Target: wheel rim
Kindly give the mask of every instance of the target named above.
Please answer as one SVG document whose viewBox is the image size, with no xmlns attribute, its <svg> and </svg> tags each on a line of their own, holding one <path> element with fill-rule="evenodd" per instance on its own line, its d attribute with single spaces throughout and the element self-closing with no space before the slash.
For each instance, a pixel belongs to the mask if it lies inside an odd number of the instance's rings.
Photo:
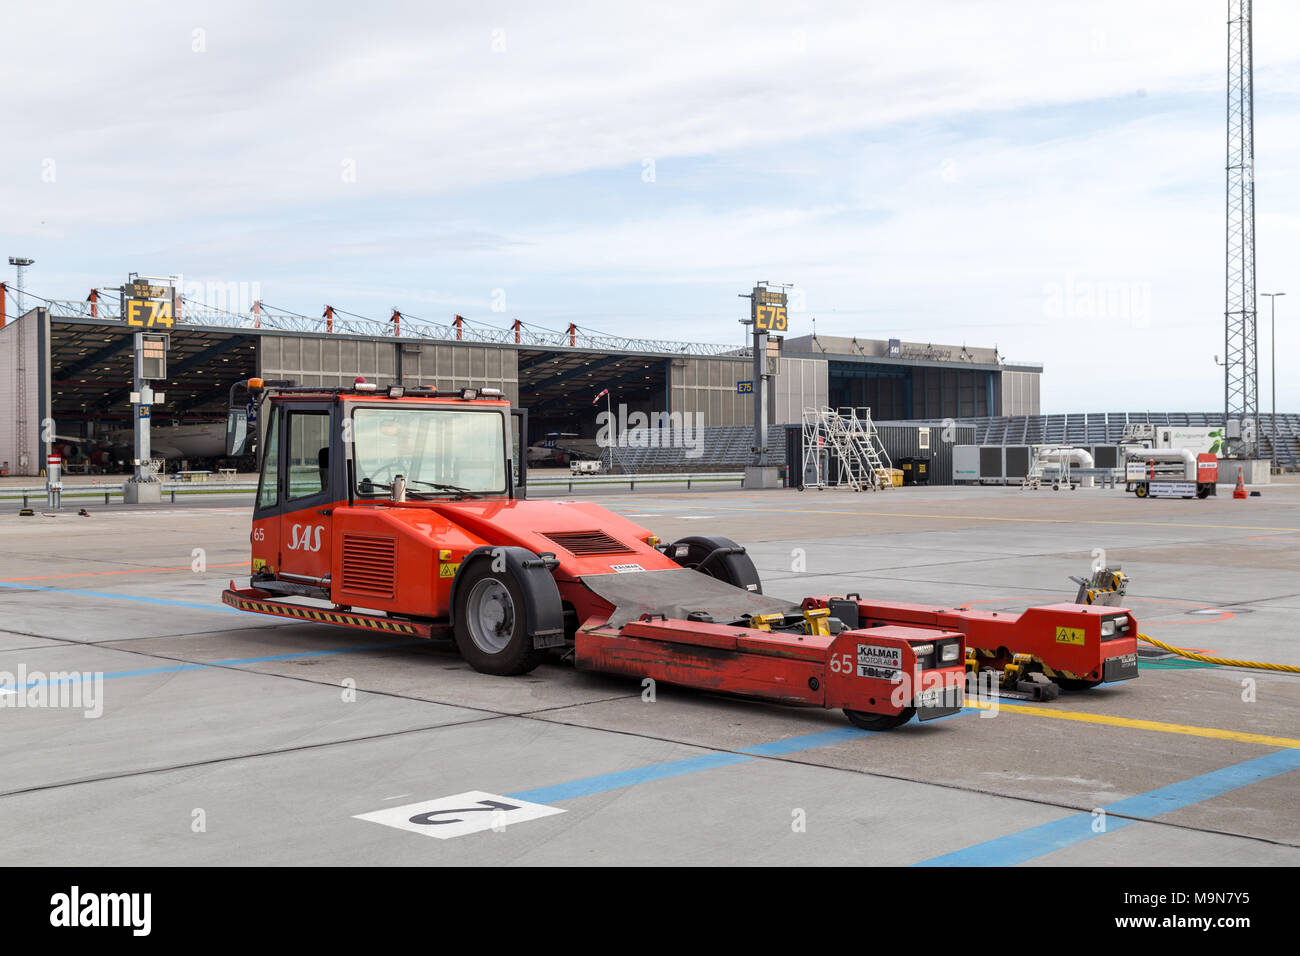
<svg viewBox="0 0 1300 956">
<path fill-rule="evenodd" d="M 503 651 L 513 636 L 515 625 L 515 608 L 513 599 L 504 584 L 495 578 L 485 578 L 475 584 L 470 593 L 466 605 L 466 614 L 471 640 L 482 651 L 488 654 L 497 654 Z"/>
</svg>

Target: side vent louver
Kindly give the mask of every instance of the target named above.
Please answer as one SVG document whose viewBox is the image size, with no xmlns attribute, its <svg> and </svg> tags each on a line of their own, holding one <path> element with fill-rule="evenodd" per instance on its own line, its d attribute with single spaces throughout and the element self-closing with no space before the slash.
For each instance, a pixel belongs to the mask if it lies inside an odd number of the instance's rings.
<svg viewBox="0 0 1300 956">
<path fill-rule="evenodd" d="M 576 556 L 633 553 L 633 550 L 605 532 L 600 530 L 543 533 L 543 536 Z"/>
<path fill-rule="evenodd" d="M 396 541 L 391 538 L 345 533 L 342 537 L 342 572 L 341 589 L 347 592 L 391 599 L 395 597 L 396 559 Z"/>
</svg>

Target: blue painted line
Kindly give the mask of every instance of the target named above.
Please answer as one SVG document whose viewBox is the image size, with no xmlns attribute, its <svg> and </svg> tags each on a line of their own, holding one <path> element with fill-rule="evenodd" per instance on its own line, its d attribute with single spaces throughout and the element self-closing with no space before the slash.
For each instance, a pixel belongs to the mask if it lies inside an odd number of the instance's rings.
<svg viewBox="0 0 1300 956">
<path fill-rule="evenodd" d="M 764 756 L 776 756 L 793 753 L 850 740 L 874 736 L 876 732 L 863 730 L 852 727 L 845 727 L 814 734 L 780 740 L 741 749 L 742 753 Z"/>
<path fill-rule="evenodd" d="M 381 650 L 409 646 L 424 642 L 406 641 L 402 642 L 280 654 L 256 657 L 233 659 L 204 663 L 186 664 L 125 671 L 103 673 L 100 677 L 104 680 L 199 670 L 220 667 L 228 667 L 274 661 L 333 655 L 365 651 Z M 63 677 L 56 681 L 48 680 L 31 681 L 21 686 L 22 689 L 68 683 L 80 683 L 97 678 L 95 672 L 77 672 Z"/>
<path fill-rule="evenodd" d="M 730 753 L 710 753 L 680 760 L 585 778 L 562 784 L 509 794 L 512 798 L 537 803 L 551 803 L 627 787 L 643 783 L 749 761 L 756 758 Z"/>
<path fill-rule="evenodd" d="M 572 799 L 649 782 L 751 761 L 758 757 L 785 755 L 853 740 L 876 736 L 877 732 L 845 727 L 766 743 L 740 749 L 738 753 L 713 753 L 585 778 L 565 783 L 507 794 L 513 798 L 538 803 L 550 803 Z M 964 711 L 954 717 L 970 712 Z"/>
<path fill-rule="evenodd" d="M 1121 800 L 1105 808 L 1108 813 L 1122 814 L 1146 819 L 1174 811 L 1190 804 L 1203 801 L 1262 780 L 1300 769 L 1300 750 L 1285 749 L 1142 794 Z"/>
<path fill-rule="evenodd" d="M 260 617 L 264 615 L 239 610 L 222 603 L 206 604 L 117 593 L 57 588 L 24 584 L 12 582 L 0 582 L 0 587 L 23 591 L 44 592 L 67 595 L 91 597 L 101 599 L 122 600 L 161 606 L 180 607 L 208 611 L 227 612 Z"/>
<path fill-rule="evenodd" d="M 1137 821 L 1114 816 L 1120 814 L 1141 819 L 1151 819 L 1185 807 L 1300 768 L 1300 750 L 1287 749 L 1265 755 L 1101 807 L 1107 814 L 1104 833 L 1095 832 L 1093 813 L 1076 814 L 920 862 L 916 866 L 1007 866 L 1023 863 L 1099 836 L 1126 828 Z"/>
</svg>

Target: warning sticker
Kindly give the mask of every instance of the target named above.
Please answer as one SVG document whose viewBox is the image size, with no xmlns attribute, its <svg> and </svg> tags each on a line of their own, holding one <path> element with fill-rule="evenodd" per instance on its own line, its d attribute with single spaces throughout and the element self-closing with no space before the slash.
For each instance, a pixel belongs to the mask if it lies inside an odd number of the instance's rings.
<svg viewBox="0 0 1300 956">
<path fill-rule="evenodd" d="M 1067 644 L 1082 646 L 1085 642 L 1085 633 L 1083 629 L 1058 626 L 1056 629 L 1056 643 Z"/>
<path fill-rule="evenodd" d="M 629 572 L 635 572 L 644 571 L 645 569 L 638 564 L 616 564 L 611 565 L 611 569 L 618 573 Z"/>
</svg>

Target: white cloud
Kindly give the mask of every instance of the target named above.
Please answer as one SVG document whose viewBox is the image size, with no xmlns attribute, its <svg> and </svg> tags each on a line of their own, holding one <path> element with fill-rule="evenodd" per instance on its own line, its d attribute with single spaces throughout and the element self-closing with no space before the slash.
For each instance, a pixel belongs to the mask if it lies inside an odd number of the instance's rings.
<svg viewBox="0 0 1300 956">
<path fill-rule="evenodd" d="M 483 299 L 488 279 L 529 289 L 511 300 L 542 315 L 563 307 L 540 294 L 547 285 L 601 287 L 608 303 L 621 285 L 696 288 L 697 305 L 678 294 L 656 333 L 729 340 L 732 329 L 701 325 L 711 313 L 730 323 L 731 296 L 759 276 L 798 280 L 827 331 L 900 326 L 986 343 L 1049 362 L 1046 395 L 1061 408 L 1108 403 L 1217 407 L 1217 372 L 1202 353 L 1221 321 L 1223 2 L 1170 2 L 813 4 L 792 13 L 787 4 L 227 4 L 191 10 L 175 3 L 137 4 L 130 18 L 102 4 L 33 5 L 6 13 L 9 130 L 0 160 L 1 204 L 10 252 L 37 255 L 32 287 L 65 296 L 131 269 L 253 277 L 271 300 L 315 312 L 314 298 L 414 293 L 429 306 Z M 1300 9 L 1276 2 L 1256 4 L 1261 289 L 1295 258 L 1296 203 L 1279 188 L 1296 164 L 1282 146 L 1300 139 L 1293 97 L 1300 87 L 1295 46 Z M 565 216 L 493 200 L 494 189 L 553 188 L 560 177 L 623 169 L 636 187 L 644 158 L 655 159 L 664 208 L 610 211 L 597 195 Z M 1080 282 L 1150 284 L 1150 316 L 1121 331 L 1045 316 L 1044 289 L 1071 277 Z M 423 222 L 393 210 L 438 208 L 470 193 L 485 207 Z M 1082 129 L 1050 129 L 1053 114 L 1081 115 L 1115 117 Z M 1146 117 L 1127 109 L 1141 90 L 1152 108 Z M 39 180 L 45 158 L 58 163 L 55 183 Z M 629 295 L 615 313 L 636 316 L 640 301 Z M 191 52 L 193 29 L 204 29 L 205 53 Z"/>
</svg>

